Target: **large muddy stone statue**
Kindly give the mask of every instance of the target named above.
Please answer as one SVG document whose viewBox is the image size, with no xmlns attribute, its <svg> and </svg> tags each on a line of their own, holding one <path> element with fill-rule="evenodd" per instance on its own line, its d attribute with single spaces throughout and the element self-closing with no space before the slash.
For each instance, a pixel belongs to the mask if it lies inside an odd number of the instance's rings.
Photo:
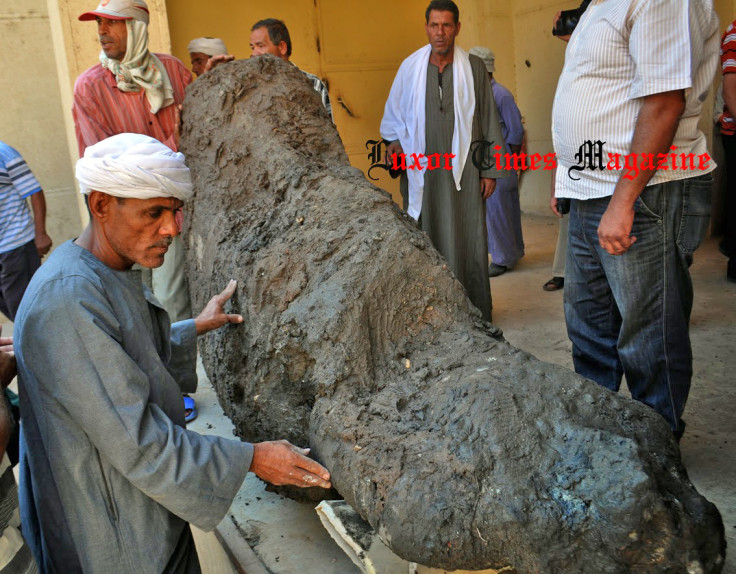
<svg viewBox="0 0 736 574">
<path fill-rule="evenodd" d="M 284 438 L 313 448 L 316 457 L 330 469 L 336 489 L 373 526 L 399 557 L 448 570 L 512 567 L 523 573 L 719 573 L 726 549 L 720 513 L 690 483 L 668 426 L 652 409 L 606 390 L 559 366 L 544 363 L 506 343 L 496 328 L 484 322 L 425 235 L 356 169 L 351 168 L 338 135 L 306 78 L 293 66 L 268 56 L 224 65 L 198 79 L 187 91 L 182 144 L 193 174 L 197 196 L 187 211 L 188 268 L 195 309 L 233 277 L 240 283 L 232 305 L 246 323 L 212 333 L 201 346 L 205 367 L 240 437 L 249 440 Z"/>
</svg>

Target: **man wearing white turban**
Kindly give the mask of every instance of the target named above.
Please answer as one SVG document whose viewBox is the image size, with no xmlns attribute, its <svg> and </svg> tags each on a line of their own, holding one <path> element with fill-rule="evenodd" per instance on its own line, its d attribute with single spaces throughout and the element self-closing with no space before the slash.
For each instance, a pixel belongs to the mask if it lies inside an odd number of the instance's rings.
<svg viewBox="0 0 736 574">
<path fill-rule="evenodd" d="M 181 61 L 171 55 L 151 53 L 148 49 L 148 34 L 149 12 L 145 0 L 100 0 L 100 5 L 95 10 L 79 15 L 79 21 L 97 21 L 99 41 L 101 45 L 100 62 L 79 76 L 75 84 L 73 113 L 80 158 L 87 147 L 113 135 L 127 132 L 148 135 L 162 142 L 174 151 L 178 151 L 179 108 L 184 99 L 185 88 L 192 80 L 192 76 Z M 173 322 L 191 318 L 192 312 L 184 260 L 184 245 L 178 236 L 171 244 L 163 265 L 143 272 L 141 277 L 154 292 Z M 192 420 L 197 416 L 195 401 L 186 394 L 184 400 L 188 410 L 188 420 Z M 196 391 L 196 378 L 184 389 L 188 394 Z"/>
<path fill-rule="evenodd" d="M 236 288 L 235 280 L 210 301 L 199 317 L 170 325 L 169 317 L 132 265 L 159 266 L 171 241 L 178 232 L 174 214 L 193 193 L 184 157 L 146 135 L 120 134 L 88 148 L 76 168 L 81 191 L 87 195 L 91 221 L 79 238 L 61 245 L 35 275 L 26 292 L 15 323 L 15 349 L 22 396 L 21 477 L 20 495 L 23 530 L 41 572 L 200 572 L 189 523 L 211 531 L 225 515 L 248 470 L 270 483 L 303 486 L 329 486 L 329 473 L 302 450 L 284 441 L 253 444 L 186 431 L 180 392 L 182 381 L 193 375 L 197 336 L 230 323 L 242 323 L 242 316 L 224 313 L 223 307 Z"/>
<path fill-rule="evenodd" d="M 192 80 L 192 75 L 180 60 L 170 55 L 151 53 L 148 48 L 148 31 L 149 13 L 145 0 L 102 0 L 97 8 L 80 16 L 81 21 L 96 21 L 101 49 L 100 62 L 79 76 L 75 84 L 73 113 L 80 158 L 87 147 L 113 135 L 127 132 L 148 135 L 162 142 L 174 151 L 178 151 L 179 106 L 183 103 L 185 88 Z M 184 271 L 184 249 L 179 239 L 172 244 L 164 265 L 144 277 L 168 312 L 173 322 L 192 317 L 190 298 Z"/>
<path fill-rule="evenodd" d="M 200 77 L 204 73 L 208 61 L 215 56 L 227 56 L 228 52 L 224 42 L 220 38 L 205 37 L 193 39 L 188 45 L 188 50 L 193 73 Z"/>
</svg>

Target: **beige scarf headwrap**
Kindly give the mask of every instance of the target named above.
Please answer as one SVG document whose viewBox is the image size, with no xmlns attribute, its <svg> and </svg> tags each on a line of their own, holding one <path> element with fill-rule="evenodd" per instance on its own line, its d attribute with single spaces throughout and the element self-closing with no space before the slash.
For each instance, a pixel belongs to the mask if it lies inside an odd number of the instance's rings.
<svg viewBox="0 0 736 574">
<path fill-rule="evenodd" d="M 113 73 L 117 81 L 117 88 L 124 92 L 138 92 L 142 88 L 145 92 L 153 114 L 174 102 L 172 85 L 163 64 L 148 48 L 148 39 L 147 24 L 137 20 L 126 20 L 128 33 L 126 53 L 122 61 L 111 59 L 104 55 L 104 51 L 100 53 L 101 65 Z"/>
</svg>

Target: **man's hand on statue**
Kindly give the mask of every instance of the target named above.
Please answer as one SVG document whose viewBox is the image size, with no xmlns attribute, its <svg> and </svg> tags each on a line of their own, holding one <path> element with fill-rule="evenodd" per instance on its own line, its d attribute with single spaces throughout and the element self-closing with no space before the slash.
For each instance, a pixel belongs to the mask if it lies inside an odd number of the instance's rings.
<svg viewBox="0 0 736 574">
<path fill-rule="evenodd" d="M 250 470 L 263 480 L 274 485 L 292 485 L 300 487 L 316 487 L 331 488 L 330 474 L 322 465 L 307 457 L 311 449 L 301 449 L 284 440 L 264 442 L 254 444 L 254 452 Z"/>
<path fill-rule="evenodd" d="M 484 200 L 486 200 L 494 193 L 496 186 L 496 180 L 489 178 L 480 178 L 481 189 L 481 193 Z"/>
<path fill-rule="evenodd" d="M 599 245 L 611 255 L 622 255 L 636 242 L 637 238 L 631 234 L 634 217 L 634 211 L 633 206 L 619 205 L 614 196 L 611 200 L 599 224 L 598 231 Z"/>
<path fill-rule="evenodd" d="M 52 245 L 52 240 L 45 232 L 43 233 L 36 234 L 35 239 L 35 244 L 39 257 L 42 257 L 47 254 L 50 250 Z"/>
<path fill-rule="evenodd" d="M 237 281 L 233 279 L 228 284 L 225 290 L 211 299 L 203 310 L 195 319 L 195 323 L 197 334 L 201 335 L 230 323 L 243 323 L 243 317 L 238 314 L 228 314 L 224 312 L 224 305 L 233 295 L 237 286 Z"/>
<path fill-rule="evenodd" d="M 235 60 L 234 55 L 227 55 L 221 54 L 209 58 L 205 65 L 203 74 L 213 69 L 219 65 L 225 63 Z"/>
<path fill-rule="evenodd" d="M 386 155 L 385 162 L 386 160 L 386 165 L 391 166 L 393 165 L 393 158 L 394 154 L 399 155 L 404 154 L 403 149 L 399 141 L 397 140 L 390 143 L 386 148 Z"/>
</svg>

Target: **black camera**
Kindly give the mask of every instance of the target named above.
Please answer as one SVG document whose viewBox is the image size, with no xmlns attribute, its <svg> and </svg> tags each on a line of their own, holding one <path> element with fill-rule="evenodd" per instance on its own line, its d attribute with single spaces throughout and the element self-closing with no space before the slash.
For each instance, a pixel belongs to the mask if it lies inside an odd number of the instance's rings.
<svg viewBox="0 0 736 574">
<path fill-rule="evenodd" d="M 553 35 L 558 36 L 564 36 L 572 34 L 578 23 L 582 15 L 589 5 L 591 0 L 583 0 L 581 4 L 578 8 L 570 10 L 562 11 L 552 31 Z"/>
<path fill-rule="evenodd" d="M 557 211 L 562 215 L 568 214 L 570 210 L 571 202 L 570 198 L 557 198 Z"/>
</svg>

